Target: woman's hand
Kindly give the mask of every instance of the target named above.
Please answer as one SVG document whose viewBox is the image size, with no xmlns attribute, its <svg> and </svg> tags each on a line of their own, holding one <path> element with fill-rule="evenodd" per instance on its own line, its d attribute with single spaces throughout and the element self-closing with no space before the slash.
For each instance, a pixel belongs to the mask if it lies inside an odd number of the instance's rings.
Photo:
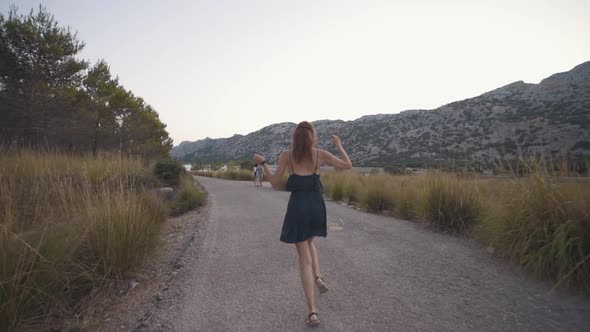
<svg viewBox="0 0 590 332">
<path fill-rule="evenodd" d="M 255 162 L 258 164 L 262 163 L 265 159 L 266 160 L 262 155 L 256 154 L 255 153 L 254 158 Z"/>
<path fill-rule="evenodd" d="M 339 137 L 335 135 L 332 135 L 331 138 L 332 142 L 337 148 L 342 146 L 341 141 Z"/>
<path fill-rule="evenodd" d="M 340 138 L 336 135 L 332 135 L 331 138 L 332 142 L 338 150 L 339 154 L 341 155 L 342 159 L 339 158 L 333 155 L 329 152 L 324 150 L 322 152 L 323 157 L 322 162 L 332 166 L 338 169 L 352 169 L 352 164 L 342 145 Z"/>
</svg>

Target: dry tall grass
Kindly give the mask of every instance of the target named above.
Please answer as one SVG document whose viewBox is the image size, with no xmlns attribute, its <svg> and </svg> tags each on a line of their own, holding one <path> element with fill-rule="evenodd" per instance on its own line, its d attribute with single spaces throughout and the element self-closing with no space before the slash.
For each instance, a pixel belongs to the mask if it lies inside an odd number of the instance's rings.
<svg viewBox="0 0 590 332">
<path fill-rule="evenodd" d="M 202 205 L 205 201 L 205 194 L 197 188 L 191 175 L 187 173 L 180 176 L 180 186 L 179 191 L 171 205 L 171 215 L 178 215 Z"/>
<path fill-rule="evenodd" d="M 200 171 L 192 172 L 196 175 L 201 176 L 218 178 L 230 180 L 249 181 L 253 181 L 254 177 L 252 171 L 242 169 L 240 170 L 215 171 Z"/>
<path fill-rule="evenodd" d="M 481 213 L 480 202 L 481 197 L 479 194 L 478 185 L 475 181 L 468 179 L 463 179 L 451 174 L 439 174 L 429 173 L 422 182 L 422 191 L 421 196 L 418 201 L 419 207 L 419 215 L 421 219 L 439 229 L 460 234 L 468 234 L 474 224 L 478 222 Z"/>
<path fill-rule="evenodd" d="M 511 258 L 538 276 L 552 280 L 558 285 L 590 289 L 590 186 L 588 181 L 581 179 L 565 179 L 549 175 L 541 166 L 528 166 L 528 177 L 516 177 L 481 178 L 442 173 L 432 173 L 416 176 L 404 176 L 384 174 L 363 175 L 353 172 L 331 172 L 323 175 L 325 194 L 332 199 L 360 203 L 360 206 L 370 211 L 390 213 L 401 218 L 426 223 L 444 231 L 474 236 L 481 241 L 496 248 L 498 253 Z"/>
<path fill-rule="evenodd" d="M 495 195 L 494 200 L 489 204 L 478 230 L 479 236 L 489 244 L 499 249 L 500 254 L 508 257 L 522 265 L 536 275 L 549 278 L 556 281 L 558 286 L 570 286 L 590 289 L 590 187 L 587 182 L 560 181 L 557 178 L 536 174 L 527 178 L 515 180 L 503 185 L 504 189 L 501 195 Z"/>
<path fill-rule="evenodd" d="M 147 189 L 158 182 L 141 160 L 106 155 L 97 157 L 77 157 L 48 153 L 14 152 L 1 155 L 0 161 L 0 330 L 9 329 L 43 317 L 54 316 L 70 310 L 75 302 L 93 290 L 120 276 L 140 262 L 154 245 L 160 224 L 166 218 L 167 209 L 162 200 Z"/>
</svg>

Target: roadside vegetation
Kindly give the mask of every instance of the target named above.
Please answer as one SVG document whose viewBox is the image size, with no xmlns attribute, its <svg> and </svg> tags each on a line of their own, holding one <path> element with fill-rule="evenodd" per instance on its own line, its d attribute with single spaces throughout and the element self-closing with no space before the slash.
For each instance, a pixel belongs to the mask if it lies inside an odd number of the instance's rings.
<svg viewBox="0 0 590 332">
<path fill-rule="evenodd" d="M 524 176 L 484 177 L 436 172 L 419 175 L 393 175 L 384 173 L 364 175 L 353 172 L 331 172 L 323 175 L 326 196 L 335 200 L 347 202 L 369 211 L 381 213 L 426 224 L 438 230 L 475 238 L 491 248 L 499 255 L 509 258 L 540 278 L 551 280 L 556 286 L 590 290 L 590 183 L 587 178 L 566 178 L 554 176 L 539 163 L 534 166 L 524 165 L 528 170 Z"/>
<path fill-rule="evenodd" d="M 82 313 L 93 295 L 104 291 L 136 267 L 156 245 L 160 226 L 169 214 L 179 214 L 202 204 L 205 197 L 181 165 L 167 159 L 172 142 L 156 111 L 143 99 L 121 85 L 103 59 L 92 65 L 77 56 L 85 45 L 70 28 L 62 27 L 43 6 L 22 16 L 14 5 L 6 15 L 0 13 L 0 300 L 0 331 L 23 329 L 60 329 L 60 318 Z"/>
<path fill-rule="evenodd" d="M 205 194 L 197 186 L 194 180 L 190 174 L 183 172 L 180 176 L 178 189 L 170 205 L 170 214 L 173 216 L 179 215 L 195 208 L 203 205 L 206 199 Z"/>
<path fill-rule="evenodd" d="M 193 174 L 200 176 L 210 177 L 224 179 L 228 180 L 249 181 L 253 181 L 254 178 L 252 170 L 239 169 L 239 170 L 230 169 L 225 171 L 193 171 Z"/>
<path fill-rule="evenodd" d="M 173 185 L 170 179 L 159 178 L 154 171 L 154 164 L 140 159 L 104 153 L 97 156 L 74 156 L 57 153 L 1 151 L 0 163 L 0 326 L 2 330 L 37 324 L 50 317 L 54 318 L 84 310 L 80 304 L 90 294 L 111 285 L 139 264 L 156 245 L 160 226 L 169 213 L 179 214 L 203 203 L 205 195 L 198 190 L 190 175 L 180 171 L 174 178 L 176 191 L 167 201 L 154 189 L 164 185 Z"/>
</svg>

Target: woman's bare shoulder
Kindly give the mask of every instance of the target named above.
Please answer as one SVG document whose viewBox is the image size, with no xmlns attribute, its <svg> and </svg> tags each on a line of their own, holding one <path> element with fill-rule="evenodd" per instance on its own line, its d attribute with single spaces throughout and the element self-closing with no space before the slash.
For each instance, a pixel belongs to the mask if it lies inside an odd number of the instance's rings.
<svg viewBox="0 0 590 332">
<path fill-rule="evenodd" d="M 323 149 L 317 148 L 315 149 L 318 151 L 319 155 L 323 156 L 329 154 L 329 152 Z"/>
<path fill-rule="evenodd" d="M 283 150 L 279 155 L 279 160 L 282 159 L 284 159 L 288 157 L 290 152 L 290 150 Z"/>
<path fill-rule="evenodd" d="M 327 151 L 326 150 L 317 148 L 318 149 L 316 149 L 321 163 L 325 162 L 325 161 L 330 159 L 330 153 Z"/>
</svg>

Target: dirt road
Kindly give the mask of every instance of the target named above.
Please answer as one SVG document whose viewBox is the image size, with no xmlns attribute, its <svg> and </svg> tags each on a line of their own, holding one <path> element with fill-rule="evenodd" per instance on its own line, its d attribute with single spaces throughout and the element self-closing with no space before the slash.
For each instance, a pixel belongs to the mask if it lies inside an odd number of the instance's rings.
<svg viewBox="0 0 590 332">
<path fill-rule="evenodd" d="M 329 230 L 327 239 L 317 239 L 321 268 L 331 291 L 319 297 L 321 324 L 319 330 L 334 331 L 515 331 L 582 330 L 590 328 L 590 299 L 562 292 L 549 293 L 551 286 L 534 280 L 519 269 L 490 255 L 477 242 L 432 232 L 412 223 L 361 212 L 334 202 L 327 202 Z M 295 246 L 278 242 L 289 193 L 273 191 L 270 187 L 255 188 L 252 183 L 205 178 L 197 178 L 209 193 L 209 219 L 203 230 L 202 243 L 183 258 L 183 277 L 176 286 L 180 289 L 179 305 L 170 310 L 171 324 L 179 331 L 210 330 L 248 330 L 269 331 L 305 329 L 306 308 L 299 278 Z"/>
</svg>

